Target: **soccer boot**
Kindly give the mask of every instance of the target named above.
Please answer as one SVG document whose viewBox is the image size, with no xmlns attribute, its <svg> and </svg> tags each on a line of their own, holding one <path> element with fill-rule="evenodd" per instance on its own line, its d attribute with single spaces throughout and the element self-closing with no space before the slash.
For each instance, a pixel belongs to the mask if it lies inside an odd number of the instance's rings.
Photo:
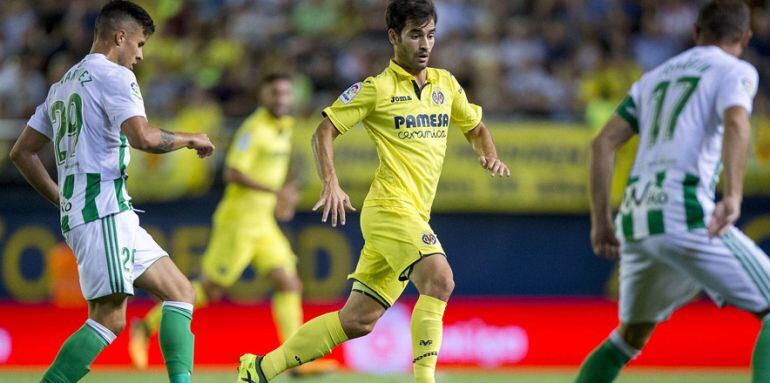
<svg viewBox="0 0 770 383">
<path fill-rule="evenodd" d="M 251 354 L 244 354 L 239 359 L 240 364 L 238 368 L 238 378 L 237 383 L 268 383 L 268 381 L 261 369 L 261 362 L 264 357 Z"/>
<path fill-rule="evenodd" d="M 132 322 L 129 334 L 130 337 L 128 347 L 129 354 L 133 364 L 138 370 L 145 370 L 148 365 L 148 351 L 150 336 L 150 332 L 143 320 L 136 320 Z"/>
</svg>

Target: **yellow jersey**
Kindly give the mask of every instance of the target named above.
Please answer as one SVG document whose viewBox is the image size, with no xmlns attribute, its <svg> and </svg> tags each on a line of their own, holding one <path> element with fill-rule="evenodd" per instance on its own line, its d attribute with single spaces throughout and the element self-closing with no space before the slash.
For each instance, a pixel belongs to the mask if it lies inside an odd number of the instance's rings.
<svg viewBox="0 0 770 383">
<path fill-rule="evenodd" d="M 406 206 L 415 208 L 423 219 L 429 220 L 430 211 L 440 176 L 446 151 L 448 127 L 451 123 L 465 133 L 475 128 L 481 122 L 482 112 L 480 107 L 469 102 L 465 93 L 455 78 L 447 70 L 427 68 L 427 80 L 423 87 L 419 87 L 411 74 L 391 60 L 390 65 L 378 76 L 368 78 L 351 86 L 329 107 L 324 109 L 324 115 L 329 118 L 339 132 L 344 134 L 360 121 L 376 146 L 380 164 L 363 206 Z"/>
<path fill-rule="evenodd" d="M 237 132 L 229 149 L 225 162 L 226 166 L 240 171 L 260 185 L 276 190 L 282 187 L 286 179 L 291 155 L 291 139 L 294 120 L 290 117 L 274 118 L 266 108 L 259 108 L 245 120 Z M 276 202 L 275 194 L 251 189 L 235 183 L 228 183 L 224 196 L 217 209 L 214 219 L 233 221 L 256 220 L 264 219 L 265 215 L 272 216 Z"/>
</svg>

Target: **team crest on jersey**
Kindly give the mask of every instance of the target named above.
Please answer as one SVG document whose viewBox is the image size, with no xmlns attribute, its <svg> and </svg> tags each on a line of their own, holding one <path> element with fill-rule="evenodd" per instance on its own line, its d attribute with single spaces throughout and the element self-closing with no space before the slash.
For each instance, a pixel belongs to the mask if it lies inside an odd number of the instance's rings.
<svg viewBox="0 0 770 383">
<path fill-rule="evenodd" d="M 360 91 L 363 83 L 359 82 L 354 84 L 345 91 L 338 97 L 343 104 L 347 104 L 353 100 L 357 95 Z"/>
<path fill-rule="evenodd" d="M 433 91 L 432 95 L 432 99 L 434 103 L 439 105 L 443 105 L 445 101 L 445 98 L 443 92 L 439 89 L 438 88 Z"/>
<path fill-rule="evenodd" d="M 130 84 L 131 94 L 141 100 L 142 98 L 142 96 L 138 85 L 135 81 Z"/>
<path fill-rule="evenodd" d="M 422 240 L 425 244 L 430 245 L 435 245 L 437 242 L 437 237 L 435 234 L 431 233 L 426 233 L 422 235 Z"/>
<path fill-rule="evenodd" d="M 752 80 L 748 78 L 742 78 L 741 80 L 741 84 L 742 88 L 746 93 L 753 94 L 754 92 L 754 85 Z"/>
</svg>

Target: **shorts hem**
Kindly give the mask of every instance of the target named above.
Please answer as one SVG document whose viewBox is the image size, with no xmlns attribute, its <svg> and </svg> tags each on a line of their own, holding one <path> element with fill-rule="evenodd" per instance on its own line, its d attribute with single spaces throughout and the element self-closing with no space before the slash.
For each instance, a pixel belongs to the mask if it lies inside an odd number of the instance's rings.
<svg viewBox="0 0 770 383">
<path fill-rule="evenodd" d="M 363 285 L 376 295 L 375 297 L 369 292 L 353 288 L 352 291 L 362 294 L 369 297 L 385 308 L 387 311 L 392 305 L 392 303 L 389 303 L 389 300 L 383 297 L 382 294 L 371 287 L 357 278 L 349 277 L 348 279 L 359 283 Z"/>
<path fill-rule="evenodd" d="M 402 270 L 399 274 L 398 281 L 405 281 L 409 280 L 410 275 L 413 268 L 416 264 L 425 258 L 435 255 L 443 255 L 446 259 L 446 254 L 443 252 L 437 252 L 425 254 L 419 251 L 419 257 L 413 261 L 409 263 L 407 267 Z"/>
<path fill-rule="evenodd" d="M 167 253 L 160 256 L 155 259 L 149 264 L 139 273 L 135 276 L 133 278 L 134 282 L 135 281 L 139 278 L 155 263 L 161 259 L 165 257 L 170 257 L 168 253 Z"/>
</svg>

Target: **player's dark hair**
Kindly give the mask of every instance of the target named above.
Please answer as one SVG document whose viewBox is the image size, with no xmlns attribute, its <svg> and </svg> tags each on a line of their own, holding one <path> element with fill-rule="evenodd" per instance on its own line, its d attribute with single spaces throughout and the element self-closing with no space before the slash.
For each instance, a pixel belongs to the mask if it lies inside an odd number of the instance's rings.
<svg viewBox="0 0 770 383">
<path fill-rule="evenodd" d="M 102 8 L 96 20 L 96 28 L 95 35 L 101 37 L 107 37 L 116 30 L 117 30 L 122 23 L 128 20 L 136 22 L 143 29 L 143 34 L 147 37 L 154 33 L 155 29 L 155 25 L 150 15 L 140 6 L 129 1 L 121 0 L 112 0 Z"/>
<path fill-rule="evenodd" d="M 262 78 L 262 84 L 263 86 L 271 84 L 276 81 L 281 80 L 291 81 L 293 77 L 289 74 L 284 72 L 271 72 L 267 74 Z"/>
<path fill-rule="evenodd" d="M 731 43 L 739 41 L 750 26 L 750 11 L 748 6 L 741 0 L 713 0 L 701 8 L 696 24 L 701 38 L 708 43 L 729 42 Z"/>
<path fill-rule="evenodd" d="M 395 30 L 398 35 L 402 32 L 409 19 L 417 22 L 421 25 L 428 24 L 432 19 L 437 25 L 438 21 L 437 14 L 432 0 L 390 0 L 386 12 L 386 22 L 387 28 Z"/>
</svg>

